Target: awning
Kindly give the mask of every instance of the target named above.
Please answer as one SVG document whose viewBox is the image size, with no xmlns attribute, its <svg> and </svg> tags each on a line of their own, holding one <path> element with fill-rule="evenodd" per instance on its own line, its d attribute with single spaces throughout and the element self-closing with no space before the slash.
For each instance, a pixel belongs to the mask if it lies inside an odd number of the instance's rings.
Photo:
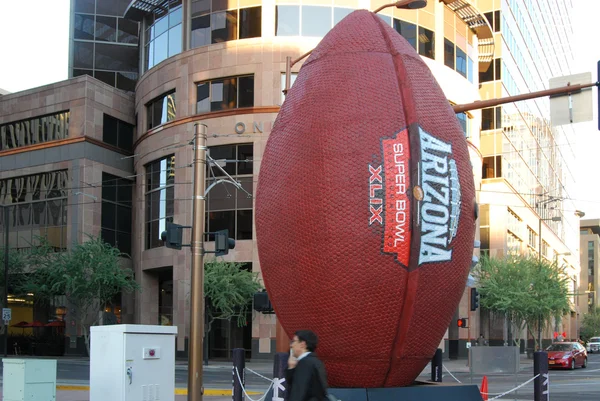
<svg viewBox="0 0 600 401">
<path fill-rule="evenodd" d="M 168 9 L 168 4 L 169 0 L 132 0 L 126 10 L 124 16 L 124 18 L 135 21 L 141 22 L 146 15 L 157 10 L 162 10 L 167 13 Z"/>
<path fill-rule="evenodd" d="M 456 13 L 478 37 L 479 68 L 479 72 L 486 72 L 493 60 L 495 47 L 493 30 L 484 14 L 483 14 L 467 0 L 442 0 L 450 9 Z"/>
</svg>

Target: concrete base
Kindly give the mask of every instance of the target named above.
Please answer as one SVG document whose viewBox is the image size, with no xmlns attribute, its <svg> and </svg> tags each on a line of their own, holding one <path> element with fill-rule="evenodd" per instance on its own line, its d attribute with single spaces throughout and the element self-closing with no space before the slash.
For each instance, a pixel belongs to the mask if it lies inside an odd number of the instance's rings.
<svg viewBox="0 0 600 401">
<path fill-rule="evenodd" d="M 482 401 L 481 393 L 476 385 L 455 384 L 426 382 L 415 382 L 412 386 L 389 388 L 330 388 L 329 393 L 344 401 L 438 401 L 442 400 L 447 401 Z"/>
</svg>

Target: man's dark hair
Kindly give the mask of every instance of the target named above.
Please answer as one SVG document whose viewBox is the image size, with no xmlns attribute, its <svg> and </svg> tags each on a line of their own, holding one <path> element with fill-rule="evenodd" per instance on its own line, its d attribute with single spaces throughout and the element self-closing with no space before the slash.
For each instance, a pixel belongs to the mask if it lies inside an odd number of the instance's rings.
<svg viewBox="0 0 600 401">
<path fill-rule="evenodd" d="M 306 343 L 306 347 L 309 352 L 313 352 L 316 350 L 318 342 L 318 338 L 316 334 L 313 332 L 309 330 L 300 330 L 296 332 L 295 333 L 295 334 L 298 338 L 300 342 L 304 342 Z"/>
</svg>

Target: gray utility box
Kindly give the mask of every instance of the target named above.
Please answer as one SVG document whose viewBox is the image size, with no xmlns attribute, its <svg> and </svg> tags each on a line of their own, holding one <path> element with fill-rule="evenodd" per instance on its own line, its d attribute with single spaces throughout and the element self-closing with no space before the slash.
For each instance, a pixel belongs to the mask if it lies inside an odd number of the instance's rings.
<svg viewBox="0 0 600 401">
<path fill-rule="evenodd" d="M 2 388 L 3 401 L 56 401 L 56 395 L 57 360 L 52 360 L 3 358 L 3 390 Z"/>
</svg>

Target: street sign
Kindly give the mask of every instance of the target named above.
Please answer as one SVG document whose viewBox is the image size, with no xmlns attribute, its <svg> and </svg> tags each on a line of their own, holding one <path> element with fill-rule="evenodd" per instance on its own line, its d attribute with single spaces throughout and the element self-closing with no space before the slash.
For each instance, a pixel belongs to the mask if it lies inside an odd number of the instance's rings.
<svg viewBox="0 0 600 401">
<path fill-rule="evenodd" d="M 555 95 L 550 97 L 550 113 L 552 126 L 556 126 L 574 123 L 589 121 L 593 120 L 593 115 L 592 88 L 587 88 L 570 94 L 560 95 Z M 590 72 L 554 78 L 550 79 L 550 89 L 572 85 L 587 84 L 592 82 L 592 74 Z"/>
<path fill-rule="evenodd" d="M 2 320 L 5 322 L 9 322 L 12 318 L 11 309 L 9 308 L 2 308 Z"/>
</svg>

